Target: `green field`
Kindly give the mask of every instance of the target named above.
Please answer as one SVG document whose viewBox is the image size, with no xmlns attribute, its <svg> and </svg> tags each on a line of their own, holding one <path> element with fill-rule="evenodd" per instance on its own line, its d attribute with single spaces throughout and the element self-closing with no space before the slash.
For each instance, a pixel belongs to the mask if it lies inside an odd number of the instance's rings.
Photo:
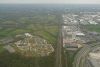
<svg viewBox="0 0 100 67">
<path fill-rule="evenodd" d="M 100 24 L 96 25 L 85 25 L 85 28 L 90 31 L 99 32 L 100 34 Z"/>
<path fill-rule="evenodd" d="M 5 12 L 7 11 L 4 12 L 7 14 L 2 15 L 7 18 L 0 18 L 0 26 L 1 24 L 0 33 L 0 39 L 2 39 L 8 37 L 16 37 L 14 36 L 26 33 L 29 33 L 33 35 L 34 36 L 38 36 L 46 40 L 47 40 L 48 43 L 52 44 L 53 47 L 57 46 L 56 45 L 58 34 L 58 26 L 60 19 L 58 19 L 59 17 L 57 14 L 57 12 L 52 12 L 54 11 L 49 12 L 52 14 L 48 15 L 48 11 L 46 12 L 37 10 L 35 11 L 31 12 L 33 13 L 27 12 L 26 13 L 20 12 L 18 14 L 16 10 L 16 12 L 12 11 L 10 12 L 15 14 L 10 15 L 12 14 L 6 13 L 10 11 Z M 54 66 L 55 62 L 55 54 L 53 53 L 48 56 L 42 57 L 26 57 L 19 55 L 21 54 L 15 53 L 10 53 L 2 47 L 4 46 L 2 45 L 0 45 L 0 67 L 54 67 L 55 65 Z"/>
<path fill-rule="evenodd" d="M 4 50 L 5 52 L 5 50 L 1 44 L 0 45 L 0 52 L 1 54 Z"/>
</svg>

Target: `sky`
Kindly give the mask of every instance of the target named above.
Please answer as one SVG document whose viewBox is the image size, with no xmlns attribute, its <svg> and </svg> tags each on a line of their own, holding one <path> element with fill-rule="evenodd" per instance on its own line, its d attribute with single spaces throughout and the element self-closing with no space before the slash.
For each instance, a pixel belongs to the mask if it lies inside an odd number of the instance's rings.
<svg viewBox="0 0 100 67">
<path fill-rule="evenodd" d="M 28 3 L 26 4 L 32 3 L 36 3 L 34 4 L 39 3 L 44 3 L 49 4 L 47 3 L 55 4 L 53 3 L 60 4 L 100 4 L 100 0 L 0 0 L 0 3 L 8 3 L 8 4 L 12 3 L 12 4 L 16 3 L 19 4 L 17 3 L 21 4 L 20 3 L 24 4 Z"/>
</svg>

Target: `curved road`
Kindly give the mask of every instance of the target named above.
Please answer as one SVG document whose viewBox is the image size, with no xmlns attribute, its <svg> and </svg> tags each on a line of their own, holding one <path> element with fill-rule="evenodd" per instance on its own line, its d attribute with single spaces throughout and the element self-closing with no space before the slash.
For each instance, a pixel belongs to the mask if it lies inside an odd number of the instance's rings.
<svg viewBox="0 0 100 67">
<path fill-rule="evenodd" d="M 99 46 L 100 47 L 99 43 L 100 45 L 100 42 L 96 43 L 95 43 L 84 46 L 77 54 L 74 59 L 73 66 L 74 67 L 91 67 L 91 66 L 87 58 L 88 55 L 90 51 Z"/>
</svg>

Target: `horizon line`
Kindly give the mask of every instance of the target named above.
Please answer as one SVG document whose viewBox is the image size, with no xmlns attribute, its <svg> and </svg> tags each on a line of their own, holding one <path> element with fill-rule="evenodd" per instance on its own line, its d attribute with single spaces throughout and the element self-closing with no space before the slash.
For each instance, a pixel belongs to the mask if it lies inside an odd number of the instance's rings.
<svg viewBox="0 0 100 67">
<path fill-rule="evenodd" d="M 64 5 L 62 4 L 67 5 L 100 5 L 100 4 L 92 3 L 0 3 L 1 4 L 34 4 L 32 5 L 37 4 L 45 4 L 43 5 L 48 4 L 57 4 L 60 5 L 58 4 Z"/>
</svg>

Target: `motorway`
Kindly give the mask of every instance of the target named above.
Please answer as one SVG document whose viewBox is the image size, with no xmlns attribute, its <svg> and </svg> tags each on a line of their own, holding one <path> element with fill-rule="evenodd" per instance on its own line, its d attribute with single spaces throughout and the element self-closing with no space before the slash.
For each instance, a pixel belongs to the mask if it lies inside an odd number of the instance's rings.
<svg viewBox="0 0 100 67">
<path fill-rule="evenodd" d="M 100 42 L 96 43 L 94 43 L 86 45 L 78 52 L 74 59 L 73 66 L 74 67 L 92 67 L 92 66 L 88 60 L 88 58 L 87 58 L 89 53 L 95 48 L 98 47 L 100 47 L 99 43 L 100 45 Z"/>
</svg>

